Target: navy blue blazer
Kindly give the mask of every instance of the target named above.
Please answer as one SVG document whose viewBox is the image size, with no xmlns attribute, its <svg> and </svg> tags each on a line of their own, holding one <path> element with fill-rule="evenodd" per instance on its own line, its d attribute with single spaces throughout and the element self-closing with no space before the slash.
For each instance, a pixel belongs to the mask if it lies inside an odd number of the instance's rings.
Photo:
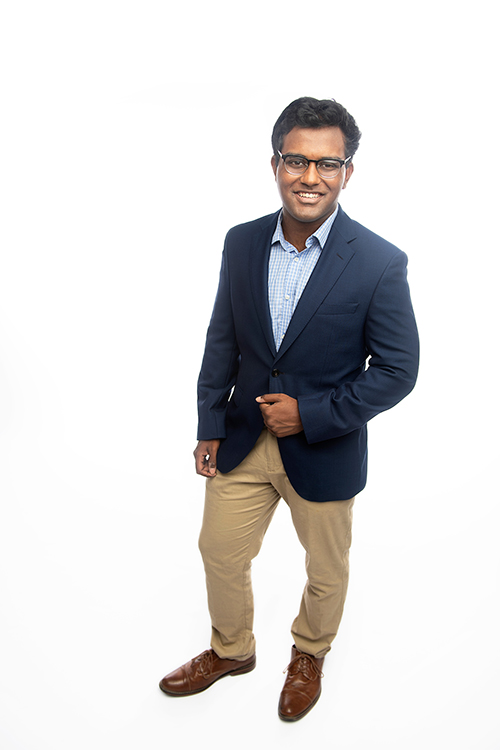
<svg viewBox="0 0 500 750">
<path fill-rule="evenodd" d="M 267 393 L 284 393 L 297 399 L 304 431 L 278 440 L 281 455 L 290 482 L 299 495 L 310 501 L 344 500 L 352 497 L 365 487 L 367 470 L 367 421 L 396 404 L 414 388 L 418 368 L 418 335 L 406 277 L 407 257 L 402 251 L 351 219 L 340 209 L 324 248 L 296 308 L 278 353 L 275 348 L 268 299 L 268 266 L 272 236 L 277 222 L 278 213 L 230 229 L 225 240 L 219 286 L 207 335 L 206 347 L 198 383 L 199 440 L 221 438 L 217 459 L 217 469 L 226 474 L 246 457 L 263 429 L 263 419 L 255 397 Z"/>
</svg>

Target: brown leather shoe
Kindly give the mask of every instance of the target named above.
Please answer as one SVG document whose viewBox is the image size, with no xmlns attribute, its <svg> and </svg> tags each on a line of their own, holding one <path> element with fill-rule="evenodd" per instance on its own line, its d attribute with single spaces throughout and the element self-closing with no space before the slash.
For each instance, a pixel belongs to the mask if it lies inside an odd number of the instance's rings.
<svg viewBox="0 0 500 750">
<path fill-rule="evenodd" d="M 310 711 L 319 699 L 321 692 L 321 678 L 323 674 L 321 670 L 325 657 L 317 658 L 299 651 L 293 645 L 292 650 L 292 659 L 286 670 L 288 674 L 280 698 L 278 712 L 281 719 L 287 721 L 295 721 L 300 719 Z"/>
<path fill-rule="evenodd" d="M 204 652 L 166 676 L 160 681 L 159 686 L 162 691 L 172 696 L 180 696 L 191 695 L 205 690 L 219 679 L 227 675 L 235 676 L 252 671 L 256 665 L 256 658 L 255 654 L 243 661 L 219 658 L 214 651 L 211 649 Z"/>
</svg>

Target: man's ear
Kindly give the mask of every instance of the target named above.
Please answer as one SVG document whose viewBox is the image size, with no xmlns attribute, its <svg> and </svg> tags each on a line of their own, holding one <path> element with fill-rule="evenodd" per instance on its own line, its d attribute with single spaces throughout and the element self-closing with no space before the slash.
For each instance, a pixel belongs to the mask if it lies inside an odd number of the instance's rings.
<svg viewBox="0 0 500 750">
<path fill-rule="evenodd" d="M 347 168 L 346 171 L 344 182 L 342 188 L 344 190 L 347 185 L 349 181 L 354 170 L 354 164 L 351 162 Z"/>
<path fill-rule="evenodd" d="M 277 166 L 276 159 L 274 153 L 271 159 L 271 165 L 275 176 L 276 178 Z"/>
</svg>

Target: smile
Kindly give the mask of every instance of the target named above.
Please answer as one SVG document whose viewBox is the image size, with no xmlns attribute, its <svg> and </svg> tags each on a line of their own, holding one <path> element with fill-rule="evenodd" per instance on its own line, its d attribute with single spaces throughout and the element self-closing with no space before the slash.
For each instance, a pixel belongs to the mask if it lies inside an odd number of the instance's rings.
<svg viewBox="0 0 500 750">
<path fill-rule="evenodd" d="M 311 199 L 315 199 L 320 198 L 322 194 L 320 193 L 299 192 L 295 193 L 301 198 Z"/>
</svg>

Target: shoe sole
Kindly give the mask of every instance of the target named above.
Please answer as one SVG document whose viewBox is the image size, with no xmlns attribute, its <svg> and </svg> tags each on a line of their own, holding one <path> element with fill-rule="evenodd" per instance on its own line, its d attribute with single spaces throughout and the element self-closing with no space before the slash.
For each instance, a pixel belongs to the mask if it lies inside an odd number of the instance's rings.
<svg viewBox="0 0 500 750">
<path fill-rule="evenodd" d="M 228 676 L 236 676 L 248 673 L 254 670 L 256 666 L 256 658 L 251 663 L 232 671 L 223 673 L 218 677 L 207 685 L 196 690 L 183 692 L 175 692 L 167 690 L 159 684 L 160 689 L 166 694 L 173 697 L 182 697 L 197 694 L 208 689 L 219 680 Z"/>
</svg>

